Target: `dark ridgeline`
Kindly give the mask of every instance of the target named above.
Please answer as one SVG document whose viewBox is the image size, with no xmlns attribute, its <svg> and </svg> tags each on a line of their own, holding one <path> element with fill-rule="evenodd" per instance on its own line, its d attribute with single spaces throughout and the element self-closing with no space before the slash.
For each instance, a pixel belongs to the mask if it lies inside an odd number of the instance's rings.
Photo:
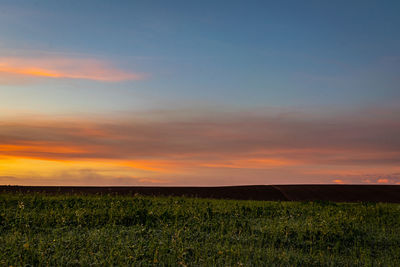
<svg viewBox="0 0 400 267">
<path fill-rule="evenodd" d="M 280 201 L 323 201 L 346 202 L 385 202 L 400 203 L 400 185 L 257 185 L 255 186 L 235 186 L 213 187 L 127 187 L 87 187 L 65 186 L 0 186 L 0 192 L 5 192 L 14 193 L 19 192 L 23 193 L 34 192 L 39 192 L 51 194 L 106 194 L 133 195 L 137 194 L 155 196 L 182 196 L 204 198 L 251 200 Z"/>
</svg>

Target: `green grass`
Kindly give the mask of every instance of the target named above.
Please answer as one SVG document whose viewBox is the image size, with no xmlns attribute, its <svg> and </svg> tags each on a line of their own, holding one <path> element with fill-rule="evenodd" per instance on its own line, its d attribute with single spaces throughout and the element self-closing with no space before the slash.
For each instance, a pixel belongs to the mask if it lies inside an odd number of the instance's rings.
<svg viewBox="0 0 400 267">
<path fill-rule="evenodd" d="M 132 265 L 136 266 L 165 265 L 249 266 L 253 265 L 338 266 L 400 266 L 400 204 L 376 204 L 372 203 L 342 204 L 319 202 L 300 203 L 195 199 L 195 198 L 99 196 L 48 196 L 40 194 L 0 194 L 0 266 L 45 265 L 57 266 L 68 265 Z"/>
</svg>

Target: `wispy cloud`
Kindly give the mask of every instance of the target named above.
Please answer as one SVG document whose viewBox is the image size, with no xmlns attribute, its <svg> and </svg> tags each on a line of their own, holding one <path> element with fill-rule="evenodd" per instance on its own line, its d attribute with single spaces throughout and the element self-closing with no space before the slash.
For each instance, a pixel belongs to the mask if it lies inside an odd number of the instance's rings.
<svg viewBox="0 0 400 267">
<path fill-rule="evenodd" d="M 3 154 L 8 153 L 44 156 L 63 159 L 78 158 L 107 158 L 180 157 L 212 160 L 217 159 L 231 160 L 244 159 L 250 164 L 279 165 L 286 165 L 290 162 L 311 162 L 320 164 L 339 165 L 399 164 L 400 144 L 400 125 L 396 118 L 384 120 L 370 118 L 370 120 L 345 118 L 322 118 L 278 117 L 233 114 L 229 115 L 199 118 L 178 119 L 168 118 L 168 120 L 135 119 L 117 120 L 105 123 L 93 120 L 76 120 L 57 121 L 51 119 L 31 122 L 27 121 L 3 121 L 0 125 L 0 144 L 3 148 Z"/>
<path fill-rule="evenodd" d="M 0 76 L 2 81 L 7 81 L 7 79 L 16 80 L 15 76 L 39 77 L 77 79 L 82 79 L 109 82 L 114 82 L 130 80 L 140 80 L 144 79 L 148 76 L 143 73 L 137 73 L 123 70 L 115 67 L 110 63 L 106 61 L 96 59 L 49 55 L 50 54 L 39 57 L 0 57 Z"/>
<path fill-rule="evenodd" d="M 346 183 L 342 180 L 340 179 L 336 179 L 332 181 L 335 183 L 338 184 L 342 184 Z"/>
<path fill-rule="evenodd" d="M 100 162 L 107 162 L 115 168 L 137 170 L 151 175 L 143 177 L 150 179 L 168 179 L 173 184 L 183 177 L 200 179 L 197 183 L 223 181 L 229 184 L 227 179 L 236 179 L 236 183 L 249 183 L 250 179 L 257 181 L 300 182 L 367 183 L 366 179 L 375 183 L 398 183 L 400 179 L 396 176 L 388 176 L 387 173 L 400 173 L 400 125 L 396 116 L 383 118 L 379 115 L 360 118 L 358 114 L 349 114 L 341 116 L 326 115 L 318 117 L 297 114 L 284 116 L 229 114 L 219 114 L 186 118 L 181 116 L 177 118 L 165 116 L 169 119 L 136 117 L 132 114 L 135 119 L 117 119 L 104 122 L 100 119 L 74 119 L 56 120 L 49 118 L 33 121 L 20 119 L 11 121 L 4 119 L 0 122 L 0 154 L 5 157 L 64 162 Z M 256 177 L 269 177 L 267 180 Z"/>
</svg>

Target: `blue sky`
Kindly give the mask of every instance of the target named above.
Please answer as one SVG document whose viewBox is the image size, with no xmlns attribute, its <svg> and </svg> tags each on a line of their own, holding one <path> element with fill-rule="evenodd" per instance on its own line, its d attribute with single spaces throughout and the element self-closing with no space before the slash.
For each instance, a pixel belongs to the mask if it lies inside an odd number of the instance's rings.
<svg viewBox="0 0 400 267">
<path fill-rule="evenodd" d="M 42 81 L 29 86 L 12 85 L 1 95 L 13 105 L 20 101 L 20 94 L 29 94 L 31 107 L 70 106 L 74 110 L 125 110 L 133 106 L 141 108 L 184 104 L 193 103 L 241 107 L 266 106 L 304 106 L 379 105 L 400 96 L 399 84 L 400 50 L 400 16 L 400 4 L 396 1 L 279 1 L 275 2 L 253 1 L 246 3 L 242 1 L 203 1 L 199 2 L 189 1 L 155 2 L 151 1 L 1 1 L 2 12 L 0 29 L 2 54 L 19 56 L 51 53 L 66 56 L 81 56 L 105 60 L 124 70 L 146 73 L 150 76 L 142 81 L 126 81 L 110 84 L 82 81 Z M 87 98 L 95 100 L 88 104 Z M 79 95 L 83 101 L 76 100 Z"/>
</svg>

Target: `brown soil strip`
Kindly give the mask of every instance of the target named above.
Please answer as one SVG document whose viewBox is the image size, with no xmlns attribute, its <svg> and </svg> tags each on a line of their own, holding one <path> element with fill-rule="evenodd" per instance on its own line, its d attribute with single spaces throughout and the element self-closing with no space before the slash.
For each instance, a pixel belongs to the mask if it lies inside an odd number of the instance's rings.
<svg viewBox="0 0 400 267">
<path fill-rule="evenodd" d="M 400 185 L 259 185 L 255 186 L 236 186 L 214 187 L 92 187 L 48 186 L 0 186 L 0 192 L 17 193 L 40 192 L 50 194 L 105 194 L 134 195 L 136 194 L 154 196 L 182 196 L 204 198 L 251 200 L 280 201 L 322 201 L 345 202 L 385 202 L 400 203 Z"/>
</svg>

